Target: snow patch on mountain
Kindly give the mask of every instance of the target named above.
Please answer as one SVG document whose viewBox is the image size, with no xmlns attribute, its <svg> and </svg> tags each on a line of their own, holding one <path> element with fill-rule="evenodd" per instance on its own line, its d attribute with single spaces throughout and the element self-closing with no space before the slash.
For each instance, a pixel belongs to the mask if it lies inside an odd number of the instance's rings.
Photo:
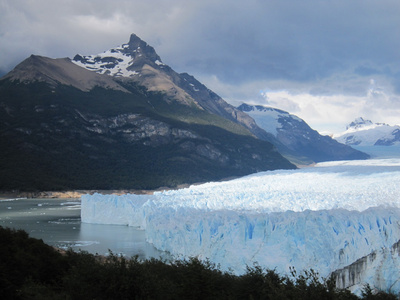
<svg viewBox="0 0 400 300">
<path fill-rule="evenodd" d="M 86 56 L 77 54 L 72 61 L 79 66 L 101 74 L 105 74 L 116 77 L 132 77 L 140 75 L 140 71 L 145 63 L 157 68 L 162 68 L 166 66 L 161 60 L 152 47 L 135 35 L 132 34 L 128 43 L 111 49 L 99 54 Z"/>
<path fill-rule="evenodd" d="M 247 265 L 252 266 L 256 261 L 261 267 L 273 268 L 282 273 L 288 273 L 291 266 L 299 271 L 312 268 L 325 277 L 335 270 L 343 268 L 376 251 L 392 247 L 400 238 L 400 159 L 386 159 L 384 160 L 348 161 L 321 163 L 316 167 L 287 171 L 262 172 L 226 182 L 213 182 L 178 190 L 157 192 L 152 195 L 86 195 L 82 197 L 82 221 L 88 223 L 100 223 L 136 226 L 146 231 L 147 240 L 160 250 L 168 251 L 177 257 L 196 256 L 217 263 L 225 270 L 231 269 L 238 273 L 243 273 Z M 388 270 L 379 270 L 379 264 L 369 264 L 374 270 L 364 270 L 364 274 L 378 274 L 382 276 L 367 276 L 360 280 L 373 286 L 384 285 Z M 400 268 L 399 259 L 393 259 L 386 267 L 393 268 L 393 273 Z"/>
<path fill-rule="evenodd" d="M 2 79 L 9 79 L 13 81 L 17 80 L 24 83 L 38 82 L 45 82 L 54 87 L 60 84 L 71 86 L 83 91 L 89 91 L 96 86 L 99 86 L 105 88 L 123 91 L 129 93 L 126 89 L 112 79 L 106 76 L 102 76 L 94 72 L 90 72 L 86 69 L 79 67 L 68 58 L 55 59 L 34 55 L 32 55 L 18 65 Z"/>
<path fill-rule="evenodd" d="M 101 74 L 105 74 L 118 77 L 120 76 L 125 77 L 130 77 L 140 74 L 135 71 L 129 71 L 129 67 L 134 63 L 131 56 L 122 52 L 126 47 L 123 46 L 106 51 L 100 54 L 84 56 L 78 55 L 71 61 L 79 66 L 83 67 L 89 70 L 94 71 Z"/>
<path fill-rule="evenodd" d="M 305 122 L 294 115 L 288 113 L 288 112 L 274 108 L 270 107 L 262 106 L 258 105 L 252 106 L 246 104 L 242 104 L 239 109 L 245 112 L 249 115 L 256 121 L 257 125 L 264 129 L 266 131 L 273 134 L 276 137 L 278 134 L 278 130 L 283 128 L 280 119 L 284 118 L 290 120 L 288 121 L 295 120 L 299 122 Z"/>
<path fill-rule="evenodd" d="M 311 161 L 318 162 L 325 161 L 370 158 L 367 154 L 358 151 L 346 145 L 340 143 L 328 136 L 323 136 L 313 129 L 302 119 L 294 115 L 282 110 L 270 107 L 258 105 L 249 105 L 244 103 L 237 108 L 244 112 L 254 119 L 257 125 L 273 136 L 269 140 L 276 145 L 280 152 L 289 156 L 301 157 L 300 162 L 307 164 Z"/>
<path fill-rule="evenodd" d="M 365 120 L 361 117 L 358 117 L 352 122 L 348 125 L 346 126 L 346 130 L 351 130 L 351 129 L 355 130 L 361 128 L 365 128 L 369 126 L 375 127 L 371 120 Z"/>
</svg>

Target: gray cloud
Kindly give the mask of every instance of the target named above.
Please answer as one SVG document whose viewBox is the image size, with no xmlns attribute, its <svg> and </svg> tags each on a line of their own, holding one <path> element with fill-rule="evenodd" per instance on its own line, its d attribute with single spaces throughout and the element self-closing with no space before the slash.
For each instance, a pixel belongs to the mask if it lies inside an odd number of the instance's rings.
<svg viewBox="0 0 400 300">
<path fill-rule="evenodd" d="M 127 0 L 106 1 L 102 0 L 77 1 L 23 0 L 0 0 L 0 72 L 6 72 L 32 53 L 52 57 L 73 57 L 76 53 L 95 54 L 128 41 L 130 33 L 135 33 L 154 47 L 163 60 L 179 72 L 188 72 L 203 80 L 211 88 L 231 102 L 243 100 L 262 101 L 258 91 L 267 89 L 288 90 L 292 95 L 309 93 L 310 97 L 340 95 L 357 97 L 361 104 L 368 96 L 368 86 L 370 79 L 378 78 L 384 92 L 390 99 L 391 108 L 399 112 L 400 77 L 399 72 L 400 52 L 400 3 L 396 0 L 341 0 L 333 1 L 311 0 L 300 1 L 294 0 L 201 1 L 191 0 L 153 0 L 149 1 Z M 374 105 L 365 107 L 373 111 Z"/>
<path fill-rule="evenodd" d="M 399 39 L 394 38 L 399 32 L 400 21 L 398 20 L 399 4 L 388 1 L 381 2 L 363 1 L 337 1 L 330 3 L 323 1 L 249 1 L 242 5 L 228 5 L 228 2 L 222 1 L 227 6 L 220 4 L 211 10 L 198 10 L 194 16 L 191 25 L 182 29 L 186 38 L 194 37 L 185 47 L 184 59 L 180 65 L 186 68 L 192 68 L 200 72 L 212 72 L 223 79 L 227 78 L 239 81 L 252 80 L 256 77 L 277 78 L 305 81 L 327 76 L 339 70 L 357 66 L 365 61 L 381 66 L 393 68 L 398 59 Z M 194 54 L 195 60 L 187 57 Z"/>
</svg>

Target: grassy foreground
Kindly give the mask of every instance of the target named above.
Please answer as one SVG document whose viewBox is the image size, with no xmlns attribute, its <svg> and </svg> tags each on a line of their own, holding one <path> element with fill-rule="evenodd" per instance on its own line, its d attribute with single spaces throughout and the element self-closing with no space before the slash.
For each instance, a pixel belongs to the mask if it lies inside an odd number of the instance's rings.
<svg viewBox="0 0 400 300">
<path fill-rule="evenodd" d="M 368 286 L 364 289 L 363 297 L 359 298 L 348 291 L 336 289 L 333 280 L 322 281 L 313 271 L 308 271 L 296 276 L 281 276 L 273 270 L 266 270 L 258 266 L 249 267 L 246 274 L 239 276 L 220 271 L 216 266 L 208 262 L 202 262 L 195 258 L 183 261 L 176 261 L 169 264 L 157 259 L 141 261 L 136 257 L 128 259 L 111 254 L 106 257 L 99 257 L 85 252 L 79 253 L 68 251 L 61 253 L 41 240 L 30 238 L 25 231 L 0 227 L 0 293 L 2 299 L 167 299 L 330 299 L 398 299 L 395 295 L 380 292 L 374 295 Z"/>
</svg>

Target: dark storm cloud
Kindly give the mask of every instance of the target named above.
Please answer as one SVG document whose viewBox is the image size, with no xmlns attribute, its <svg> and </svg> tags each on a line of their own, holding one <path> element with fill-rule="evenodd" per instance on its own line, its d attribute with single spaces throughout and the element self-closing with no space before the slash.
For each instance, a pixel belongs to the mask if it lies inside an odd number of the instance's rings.
<svg viewBox="0 0 400 300">
<path fill-rule="evenodd" d="M 282 78 L 292 80 L 312 80 L 328 76 L 335 72 L 357 67 L 365 62 L 371 62 L 373 68 L 395 68 L 399 60 L 400 31 L 400 3 L 392 1 L 248 1 L 244 4 L 228 5 L 229 2 L 220 3 L 211 10 L 198 10 L 190 26 L 184 29 L 186 38 L 193 37 L 184 52 L 193 55 L 196 59 L 190 59 L 186 54 L 181 66 L 216 74 L 222 79 L 251 80 L 262 77 L 267 78 Z"/>
<path fill-rule="evenodd" d="M 52 57 L 73 57 L 76 53 L 95 54 L 128 41 L 130 33 L 135 33 L 154 47 L 165 63 L 180 72 L 188 72 L 203 80 L 228 100 L 260 100 L 260 90 L 287 90 L 291 95 L 308 94 L 312 97 L 322 97 L 335 95 L 361 97 L 368 97 L 370 80 L 374 79 L 382 87 L 392 103 L 396 103 L 400 88 L 400 2 L 396 0 L 337 0 L 333 1 L 319 0 L 252 0 L 242 1 L 152 0 L 148 1 L 128 0 L 117 0 L 113 1 L 97 0 L 80 1 L 76 0 L 55 1 L 45 0 L 0 0 L 0 73 L 7 71 L 32 53 Z M 282 103 L 293 103 L 300 100 L 285 98 Z M 299 101 L 296 105 L 302 109 Z"/>
<path fill-rule="evenodd" d="M 77 49 L 89 49 L 92 44 L 107 47 L 125 42 L 133 31 L 165 53 L 165 57 L 180 68 L 215 74 L 225 80 L 252 80 L 256 78 L 283 78 L 291 80 L 311 80 L 329 75 L 338 70 L 361 66 L 364 61 L 372 62 L 374 68 L 383 67 L 394 68 L 399 59 L 400 33 L 400 4 L 396 1 L 324 1 L 320 0 L 306 1 L 254 1 L 181 1 L 134 1 L 42 1 L 1 0 L 1 38 L 11 54 L 14 47 L 23 47 L 16 52 L 40 51 L 53 56 L 73 54 L 68 52 Z"/>
</svg>

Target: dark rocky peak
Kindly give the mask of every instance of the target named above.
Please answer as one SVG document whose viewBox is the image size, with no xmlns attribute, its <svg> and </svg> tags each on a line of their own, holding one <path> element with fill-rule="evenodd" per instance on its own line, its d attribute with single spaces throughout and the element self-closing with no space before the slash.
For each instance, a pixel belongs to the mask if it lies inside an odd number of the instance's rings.
<svg viewBox="0 0 400 300">
<path fill-rule="evenodd" d="M 131 34 L 128 44 L 123 44 L 122 46 L 124 50 L 123 53 L 128 54 L 134 58 L 142 56 L 144 56 L 150 60 L 154 62 L 154 61 L 158 61 L 161 62 L 161 60 L 154 48 L 149 45 L 144 41 L 134 34 Z"/>
<path fill-rule="evenodd" d="M 254 111 L 254 106 L 246 104 L 247 103 L 244 103 L 237 107 L 238 109 L 244 112 L 247 112 Z"/>
<path fill-rule="evenodd" d="M 348 125 L 347 124 L 346 129 L 352 128 L 357 129 L 361 127 L 372 125 L 373 125 L 372 121 L 368 120 L 364 120 L 362 117 L 358 117 L 360 118 L 357 118 L 352 122 Z"/>
<path fill-rule="evenodd" d="M 141 73 L 141 70 L 144 65 L 148 65 L 156 69 L 163 68 L 167 68 L 167 66 L 162 63 L 154 48 L 150 46 L 144 41 L 134 34 L 132 34 L 128 43 L 115 48 L 113 48 L 97 55 L 77 55 L 73 58 L 73 62 L 80 66 L 97 73 L 120 77 L 132 77 Z"/>
</svg>

